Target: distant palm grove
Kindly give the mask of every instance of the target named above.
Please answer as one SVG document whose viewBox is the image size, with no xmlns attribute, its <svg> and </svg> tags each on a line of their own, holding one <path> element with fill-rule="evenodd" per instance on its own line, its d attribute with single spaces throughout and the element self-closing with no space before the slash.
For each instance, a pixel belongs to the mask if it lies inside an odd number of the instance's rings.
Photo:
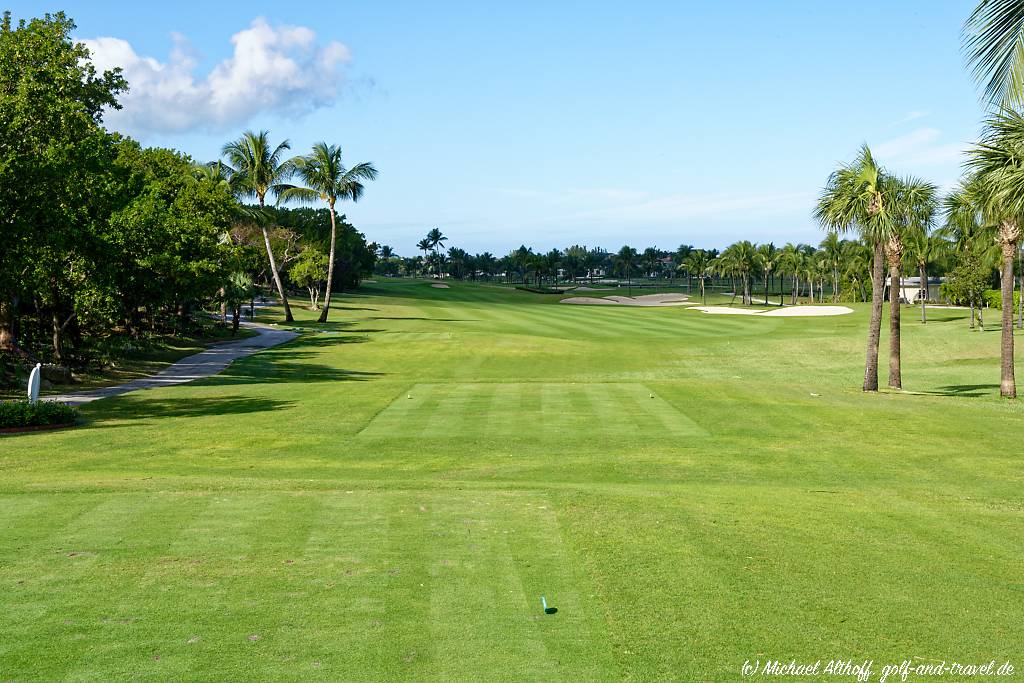
<svg viewBox="0 0 1024 683">
<path fill-rule="evenodd" d="M 1024 326 L 1016 281 L 1021 275 L 1021 221 L 1024 214 L 1024 117 L 1015 110 L 1022 104 L 1024 69 L 1017 46 L 1021 2 L 982 2 L 965 26 L 965 44 L 972 69 L 994 106 L 981 141 L 968 152 L 962 184 L 944 196 L 926 180 L 894 174 L 866 146 L 827 178 L 812 214 L 825 233 L 819 245 L 737 242 L 722 249 L 622 247 L 615 251 L 577 245 L 539 252 L 524 245 L 501 257 L 487 252 L 472 254 L 450 244 L 440 228 L 431 228 L 417 246 L 419 254 L 398 255 L 391 247 L 370 242 L 338 213 L 338 204 L 360 200 L 379 172 L 369 161 L 346 165 L 340 146 L 323 141 L 304 154 L 293 155 L 288 142 L 265 131 L 248 131 L 223 145 L 222 159 L 200 163 L 171 149 L 148 148 L 103 127 L 102 114 L 129 87 L 118 70 L 96 73 L 86 48 L 70 39 L 74 24 L 61 13 L 15 24 L 7 12 L 0 33 L 0 307 L 0 384 L 14 384 L 36 358 L 70 366 L 100 365 L 149 334 L 185 333 L 210 322 L 209 311 L 237 331 L 245 306 L 266 293 L 280 300 L 287 323 L 297 295 L 326 322 L 331 292 L 356 287 L 365 276 L 455 278 L 517 285 L 544 293 L 560 291 L 558 285 L 613 278 L 626 287 L 658 284 L 683 287 L 705 300 L 709 291 L 726 292 L 741 305 L 779 306 L 821 302 L 871 302 L 863 389 L 877 391 L 883 310 L 888 299 L 888 386 L 902 388 L 900 345 L 901 307 L 919 304 L 920 323 L 927 323 L 926 302 L 970 306 L 970 326 L 984 327 L 984 308 L 1001 309 L 1001 394 L 1014 398 L 1013 325 Z"/>
</svg>

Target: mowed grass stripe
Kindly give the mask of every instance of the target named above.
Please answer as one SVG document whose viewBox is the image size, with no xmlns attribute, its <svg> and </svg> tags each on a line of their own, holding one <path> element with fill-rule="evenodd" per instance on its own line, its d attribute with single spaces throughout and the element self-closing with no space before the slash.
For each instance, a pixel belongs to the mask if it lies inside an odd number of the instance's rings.
<svg viewBox="0 0 1024 683">
<path fill-rule="evenodd" d="M 707 434 L 702 428 L 660 397 L 650 398 L 651 391 L 646 385 L 631 383 L 568 383 L 522 382 L 518 383 L 418 383 L 407 394 L 400 394 L 358 434 L 364 438 L 394 438 L 404 434 L 427 439 L 515 436 L 519 438 L 570 438 L 574 434 L 586 436 L 597 434 L 664 437 L 664 434 L 702 436 Z"/>
</svg>

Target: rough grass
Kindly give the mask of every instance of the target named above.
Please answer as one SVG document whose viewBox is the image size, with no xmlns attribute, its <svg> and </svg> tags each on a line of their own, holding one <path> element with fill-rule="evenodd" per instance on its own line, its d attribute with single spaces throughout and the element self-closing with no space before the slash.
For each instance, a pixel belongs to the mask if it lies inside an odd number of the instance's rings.
<svg viewBox="0 0 1024 683">
<path fill-rule="evenodd" d="M 0 438 L 0 679 L 411 680 L 736 680 L 744 659 L 858 658 L 1021 662 L 1020 613 L 1024 605 L 1021 404 L 998 399 L 998 332 L 969 332 L 961 310 L 935 309 L 924 327 L 905 309 L 903 394 L 861 394 L 865 308 L 842 317 L 770 319 L 707 315 L 683 309 L 557 306 L 557 298 L 485 286 L 382 283 L 337 299 L 330 323 L 317 325 L 312 313 L 295 309 L 308 333 L 293 342 L 237 362 L 222 375 L 195 384 L 137 393 L 88 405 L 78 430 Z M 541 595 L 559 612 L 541 614 Z"/>
</svg>

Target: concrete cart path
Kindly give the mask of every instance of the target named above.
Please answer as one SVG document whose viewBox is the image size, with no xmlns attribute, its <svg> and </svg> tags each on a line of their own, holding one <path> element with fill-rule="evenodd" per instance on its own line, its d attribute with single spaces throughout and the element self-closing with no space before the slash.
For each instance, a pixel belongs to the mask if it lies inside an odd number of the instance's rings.
<svg viewBox="0 0 1024 683">
<path fill-rule="evenodd" d="M 244 326 L 257 332 L 259 336 L 218 344 L 174 363 L 155 375 L 134 380 L 125 384 L 59 395 L 41 397 L 41 400 L 54 401 L 77 405 L 134 391 L 185 383 L 219 373 L 235 360 L 291 340 L 296 337 L 297 333 L 260 324 L 243 322 Z"/>
</svg>

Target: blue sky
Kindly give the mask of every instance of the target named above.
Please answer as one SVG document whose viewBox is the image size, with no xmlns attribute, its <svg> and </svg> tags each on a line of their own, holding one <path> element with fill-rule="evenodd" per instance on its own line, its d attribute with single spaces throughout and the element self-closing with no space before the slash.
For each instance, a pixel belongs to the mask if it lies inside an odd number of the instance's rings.
<svg viewBox="0 0 1024 683">
<path fill-rule="evenodd" d="M 16 18 L 62 8 L 78 22 L 77 38 L 93 41 L 99 61 L 128 61 L 133 91 L 109 123 L 148 144 L 176 147 L 201 160 L 215 159 L 222 144 L 248 128 L 266 128 L 301 152 L 322 139 L 342 145 L 348 162 L 373 161 L 382 173 L 360 203 L 342 209 L 369 238 L 412 256 L 415 242 L 431 227 L 439 227 L 455 246 L 503 254 L 522 243 L 543 249 L 573 244 L 675 248 L 680 242 L 716 248 L 737 240 L 818 243 L 822 234 L 809 215 L 814 196 L 831 170 L 866 141 L 888 168 L 948 186 L 960 176 L 960 151 L 977 136 L 984 111 L 963 66 L 958 32 L 974 1 L 677 3 L 533 2 L 511 3 L 449 2 L 280 3 L 180 2 L 160 7 L 146 3 L 64 2 L 60 7 L 9 1 Z"/>
</svg>

